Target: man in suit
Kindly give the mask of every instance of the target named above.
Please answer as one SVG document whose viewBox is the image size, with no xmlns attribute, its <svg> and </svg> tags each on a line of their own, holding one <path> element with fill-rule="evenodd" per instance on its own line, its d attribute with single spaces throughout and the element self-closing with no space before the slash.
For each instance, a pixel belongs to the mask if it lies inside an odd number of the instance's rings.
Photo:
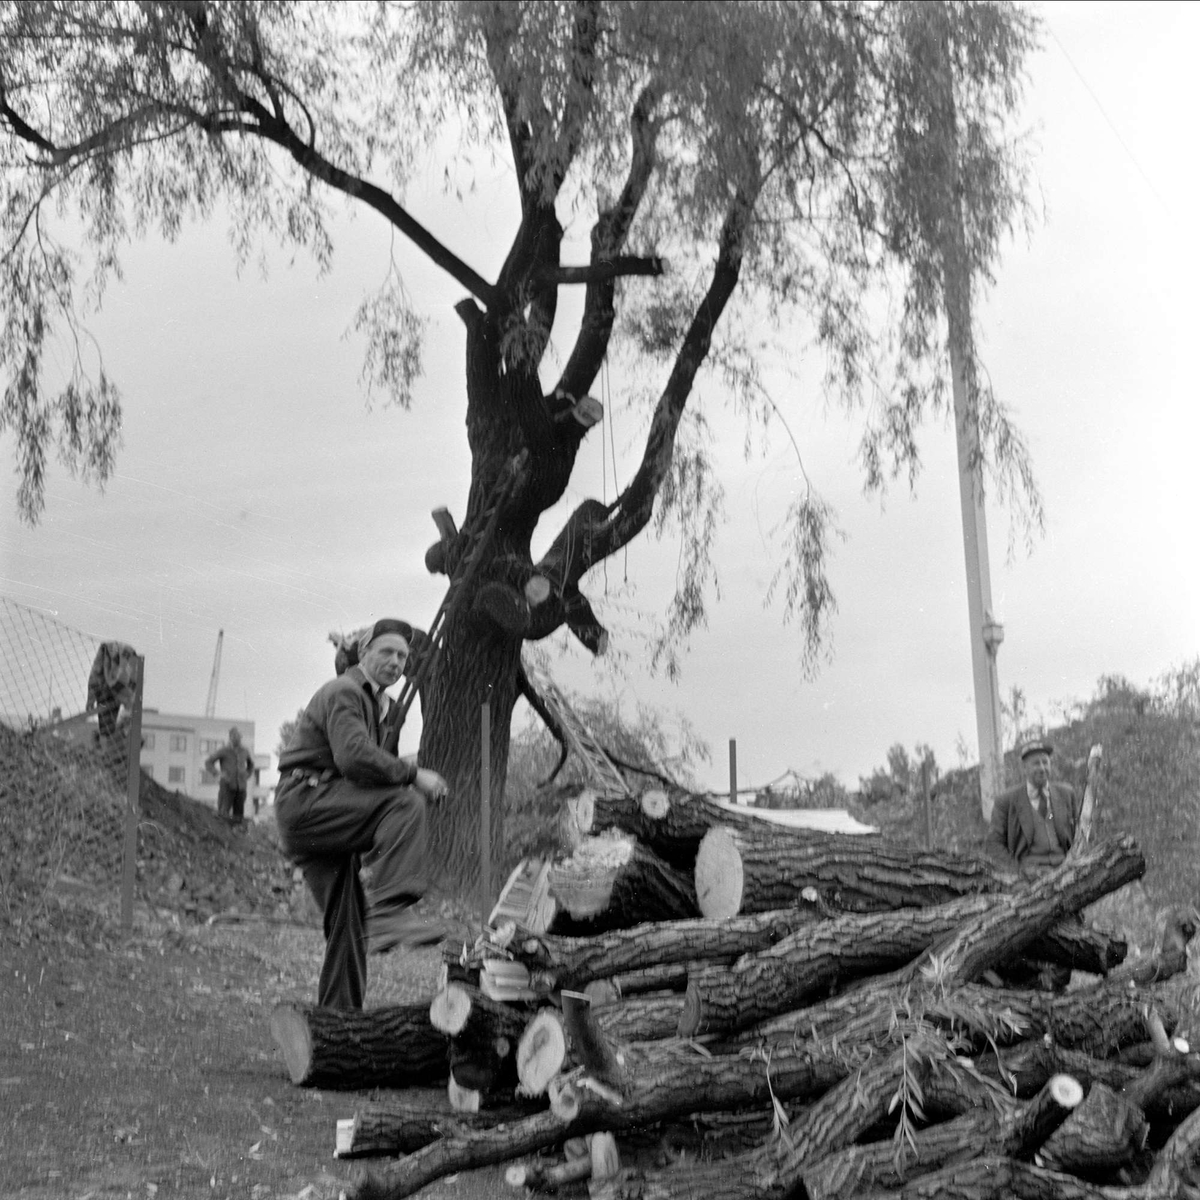
<svg viewBox="0 0 1200 1200">
<path fill-rule="evenodd" d="M 1061 864 L 1074 839 L 1081 807 L 1080 797 L 1069 784 L 1050 782 L 1050 770 L 1053 748 L 1046 740 L 1028 741 L 1020 750 L 1024 783 L 997 796 L 985 845 L 988 853 L 1002 865 L 1028 876 L 1051 870 Z M 1012 986 L 1028 986 L 1036 982 L 1044 990 L 1062 992 L 1068 986 L 1071 976 L 1070 967 L 1049 964 L 1023 963 L 1018 961 L 1005 964 L 1004 975 Z"/>
<path fill-rule="evenodd" d="M 986 844 L 988 852 L 1001 864 L 1028 874 L 1050 869 L 1061 864 L 1074 839 L 1081 803 L 1078 794 L 1069 784 L 1050 782 L 1052 747 L 1047 741 L 1039 739 L 1025 743 L 1020 752 L 1025 783 L 998 796 L 994 805 Z"/>
<path fill-rule="evenodd" d="M 280 780 L 276 793 L 276 813 L 284 850 L 298 866 L 323 913 L 326 950 L 318 987 L 318 1005 L 361 1010 L 365 993 L 367 949 L 382 951 L 398 945 L 432 944 L 450 932 L 444 924 L 419 918 L 411 908 L 427 889 L 430 875 L 426 804 L 444 798 L 448 785 L 438 773 L 396 756 L 397 730 L 388 713 L 392 703 L 386 692 L 403 674 L 413 633 L 405 621 L 381 619 L 364 631 L 357 645 L 357 662 L 320 688 L 305 709 L 279 762 Z M 364 854 L 371 857 L 370 894 L 365 894 L 359 872 Z"/>
</svg>

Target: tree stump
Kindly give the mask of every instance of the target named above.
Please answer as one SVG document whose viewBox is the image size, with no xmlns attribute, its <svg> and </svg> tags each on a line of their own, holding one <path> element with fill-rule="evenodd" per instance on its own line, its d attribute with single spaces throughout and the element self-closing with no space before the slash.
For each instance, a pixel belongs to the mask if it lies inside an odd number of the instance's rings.
<svg viewBox="0 0 1200 1200">
<path fill-rule="evenodd" d="M 608 837 L 587 839 L 570 859 L 555 864 L 549 875 L 549 888 L 558 908 L 551 928 L 557 933 L 597 933 L 607 930 L 626 928 L 648 921 L 667 921 L 699 916 L 691 877 L 670 867 L 651 852 L 630 839 Z"/>
</svg>

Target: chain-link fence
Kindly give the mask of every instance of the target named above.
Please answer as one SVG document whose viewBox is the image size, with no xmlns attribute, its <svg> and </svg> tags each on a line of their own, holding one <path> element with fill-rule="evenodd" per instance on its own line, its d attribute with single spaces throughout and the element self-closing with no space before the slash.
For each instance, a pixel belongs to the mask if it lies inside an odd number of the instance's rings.
<svg viewBox="0 0 1200 1200">
<path fill-rule="evenodd" d="M 0 596 L 0 919 L 19 924 L 45 917 L 48 896 L 57 885 L 112 879 L 120 874 L 126 825 L 129 760 L 129 717 L 138 685 L 136 652 L 122 643 L 102 640 L 8 598 Z"/>
<path fill-rule="evenodd" d="M 0 597 L 0 722 L 12 729 L 22 731 L 55 723 L 84 714 L 88 695 L 88 682 L 102 640 L 66 625 L 43 613 L 4 597 Z"/>
</svg>

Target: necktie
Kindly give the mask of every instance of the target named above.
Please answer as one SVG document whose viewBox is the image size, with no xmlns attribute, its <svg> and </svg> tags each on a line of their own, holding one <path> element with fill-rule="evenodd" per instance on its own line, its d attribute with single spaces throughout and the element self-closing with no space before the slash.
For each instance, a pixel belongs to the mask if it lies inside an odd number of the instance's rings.
<svg viewBox="0 0 1200 1200">
<path fill-rule="evenodd" d="M 1045 786 L 1038 789 L 1038 808 L 1040 816 L 1044 819 L 1048 817 L 1048 800 Z"/>
</svg>

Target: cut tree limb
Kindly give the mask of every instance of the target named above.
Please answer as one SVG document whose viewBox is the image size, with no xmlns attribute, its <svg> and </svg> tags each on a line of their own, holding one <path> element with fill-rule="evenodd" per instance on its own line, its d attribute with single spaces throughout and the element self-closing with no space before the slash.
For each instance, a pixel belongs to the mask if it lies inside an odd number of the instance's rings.
<svg viewBox="0 0 1200 1200">
<path fill-rule="evenodd" d="M 723 920 L 690 919 L 644 923 L 623 929 L 606 931 L 587 937 L 568 937 L 547 934 L 522 938 L 510 948 L 530 969 L 541 972 L 558 987 L 582 988 L 594 980 L 609 978 L 653 964 L 660 967 L 700 960 L 732 961 L 743 954 L 768 947 L 828 914 L 828 910 L 802 899 L 797 907 Z"/>
<path fill-rule="evenodd" d="M 449 1040 L 430 1024 L 428 1003 L 385 1007 L 362 1011 L 286 1005 L 278 1006 L 271 1015 L 271 1032 L 282 1052 L 294 1084 L 358 1090 L 378 1086 L 406 1086 L 447 1080 Z"/>
<path fill-rule="evenodd" d="M 1001 1103 L 974 1110 L 965 1115 L 916 1132 L 911 1142 L 900 1148 L 891 1140 L 850 1147 L 805 1166 L 801 1173 L 809 1200 L 833 1200 L 858 1189 L 900 1187 L 910 1178 L 975 1155 L 980 1145 L 987 1145 L 993 1153 L 1009 1157 L 1030 1157 L 1084 1098 L 1081 1086 L 1067 1075 L 1052 1077 L 1033 1098 L 1022 1104 Z"/>
<path fill-rule="evenodd" d="M 703 916 L 720 919 L 794 905 L 809 888 L 835 910 L 868 912 L 941 903 L 965 895 L 999 891 L 1005 879 L 989 861 L 893 846 L 875 837 L 823 834 L 779 828 L 736 828 L 718 824 L 707 831 L 699 844 L 694 870 L 697 899 Z"/>
</svg>

